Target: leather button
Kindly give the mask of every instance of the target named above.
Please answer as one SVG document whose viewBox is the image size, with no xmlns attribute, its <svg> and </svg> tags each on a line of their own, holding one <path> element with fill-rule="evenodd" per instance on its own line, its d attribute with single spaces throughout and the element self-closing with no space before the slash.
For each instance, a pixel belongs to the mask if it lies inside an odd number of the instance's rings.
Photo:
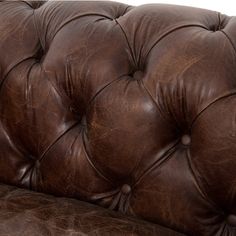
<svg viewBox="0 0 236 236">
<path fill-rule="evenodd" d="M 236 215 L 231 214 L 232 215 L 230 215 L 227 217 L 227 221 L 228 225 L 233 226 L 231 227 L 236 227 Z"/>
<path fill-rule="evenodd" d="M 127 184 L 124 184 L 121 189 L 121 192 L 124 194 L 129 194 L 131 191 L 131 186 Z"/>
<path fill-rule="evenodd" d="M 137 71 L 133 74 L 133 78 L 136 80 L 139 80 L 143 78 L 144 75 L 142 71 Z"/>
<path fill-rule="evenodd" d="M 182 144 L 185 145 L 189 145 L 191 143 L 191 139 L 189 135 L 183 135 L 181 139 Z"/>
</svg>

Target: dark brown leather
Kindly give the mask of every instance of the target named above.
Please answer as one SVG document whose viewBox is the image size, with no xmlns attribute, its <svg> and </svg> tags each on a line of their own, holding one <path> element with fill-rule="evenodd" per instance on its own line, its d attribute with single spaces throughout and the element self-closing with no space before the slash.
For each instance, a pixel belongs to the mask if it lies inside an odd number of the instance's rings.
<svg viewBox="0 0 236 236">
<path fill-rule="evenodd" d="M 0 181 L 6 183 L 59 196 L 72 197 L 161 224 L 192 236 L 229 236 L 236 235 L 236 114 L 235 110 L 236 78 L 236 17 L 229 17 L 213 11 L 187 7 L 157 4 L 134 7 L 115 2 L 91 1 L 68 2 L 52 1 L 47 2 L 9 1 L 1 1 L 0 6 L 0 79 L 1 83 L 0 98 Z"/>
<path fill-rule="evenodd" d="M 57 198 L 47 195 L 4 185 L 0 185 L 0 235 L 9 236 L 7 235 L 16 236 L 65 236 L 80 236 L 84 235 L 95 236 L 99 235 L 104 236 L 113 235 L 148 236 L 152 235 L 161 236 L 184 236 L 169 229 L 147 222 L 130 217 L 125 216 L 116 212 L 76 200 L 63 198 Z"/>
</svg>

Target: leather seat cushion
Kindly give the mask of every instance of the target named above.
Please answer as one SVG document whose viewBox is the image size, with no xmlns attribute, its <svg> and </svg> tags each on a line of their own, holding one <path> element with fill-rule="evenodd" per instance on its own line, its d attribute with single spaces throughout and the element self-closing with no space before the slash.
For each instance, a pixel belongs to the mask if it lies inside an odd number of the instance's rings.
<svg viewBox="0 0 236 236">
<path fill-rule="evenodd" d="M 90 204 L 69 198 L 59 198 L 49 195 L 34 192 L 7 185 L 0 185 L 0 235 L 30 236 L 29 235 L 35 236 L 58 235 L 56 236 L 65 235 L 69 236 L 82 235 L 110 235 L 109 231 L 114 235 L 145 235 L 178 236 L 182 235 L 164 227 L 125 216 L 119 213 Z"/>
</svg>

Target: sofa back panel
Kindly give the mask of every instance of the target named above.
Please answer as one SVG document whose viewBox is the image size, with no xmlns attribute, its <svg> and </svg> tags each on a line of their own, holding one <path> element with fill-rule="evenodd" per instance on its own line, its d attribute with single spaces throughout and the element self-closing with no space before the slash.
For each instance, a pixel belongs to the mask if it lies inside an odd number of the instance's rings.
<svg viewBox="0 0 236 236">
<path fill-rule="evenodd" d="M 0 8 L 0 141 L 0 181 L 6 183 L 59 196 L 72 197 L 93 203 L 162 224 L 190 235 L 235 235 L 236 195 L 235 183 L 236 179 L 235 118 L 234 108 L 236 88 L 235 70 L 236 66 L 235 54 L 236 52 L 235 17 L 229 17 L 216 12 L 195 8 L 158 4 L 152 4 L 134 7 L 114 2 L 96 1 L 81 1 L 71 2 L 51 1 L 47 2 L 13 1 L 0 1 Z"/>
</svg>

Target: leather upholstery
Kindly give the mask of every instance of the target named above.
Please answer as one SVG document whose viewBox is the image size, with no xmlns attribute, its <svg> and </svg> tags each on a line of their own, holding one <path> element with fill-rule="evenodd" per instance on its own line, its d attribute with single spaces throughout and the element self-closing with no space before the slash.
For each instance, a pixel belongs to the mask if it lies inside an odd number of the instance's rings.
<svg viewBox="0 0 236 236">
<path fill-rule="evenodd" d="M 39 193 L 33 192 L 4 185 L 0 185 L 0 235 L 9 236 L 62 236 L 80 236 L 84 235 L 95 236 L 99 235 L 103 236 L 116 235 L 148 236 L 152 235 L 161 236 L 184 236 L 169 229 L 150 223 L 126 216 L 83 202 L 72 199 L 58 198 Z"/>
<path fill-rule="evenodd" d="M 236 80 L 236 17 L 231 17 L 212 11 L 187 7 L 157 4 L 134 7 L 114 2 L 83 2 L 57 2 L 1 1 L 0 6 L 0 139 L 0 182 L 65 197 L 72 197 L 164 225 L 189 235 L 220 236 L 236 235 L 236 114 L 235 108 Z"/>
</svg>

